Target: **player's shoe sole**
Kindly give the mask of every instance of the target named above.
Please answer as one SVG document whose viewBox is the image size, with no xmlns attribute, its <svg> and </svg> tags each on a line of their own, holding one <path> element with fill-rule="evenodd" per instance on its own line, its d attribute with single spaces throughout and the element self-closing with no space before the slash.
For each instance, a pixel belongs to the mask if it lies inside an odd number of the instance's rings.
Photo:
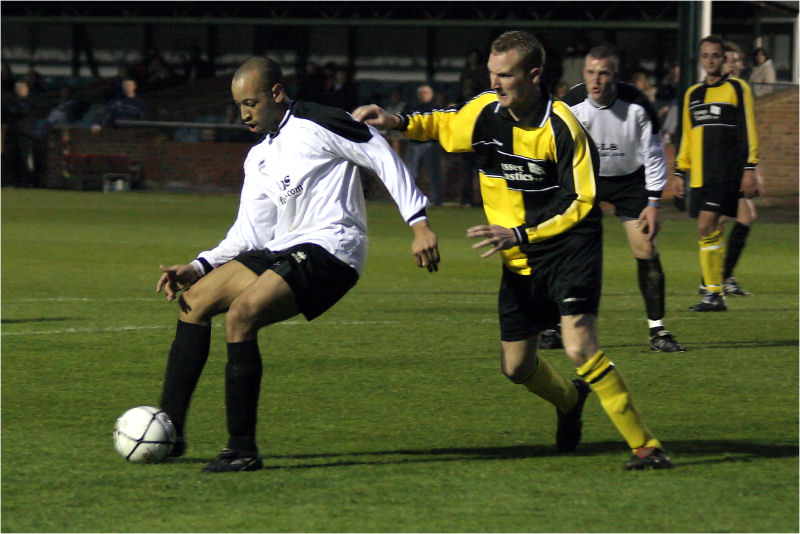
<svg viewBox="0 0 800 534">
<path fill-rule="evenodd" d="M 578 400 L 576 405 L 569 412 L 565 413 L 557 408 L 558 423 L 556 437 L 556 447 L 559 452 L 571 452 L 575 450 L 580 442 L 582 433 L 582 413 L 586 399 L 591 392 L 591 389 L 588 383 L 580 379 L 574 379 L 573 381 L 578 392 Z"/>
<path fill-rule="evenodd" d="M 263 463 L 258 453 L 245 453 L 243 454 L 236 450 L 225 448 L 219 454 L 217 458 L 205 466 L 201 471 L 217 473 L 225 472 L 254 471 L 263 469 Z"/>
<path fill-rule="evenodd" d="M 624 470 L 668 469 L 673 467 L 671 459 L 667 455 L 666 451 L 662 449 L 653 447 L 645 447 L 637 450 L 629 461 L 625 463 Z"/>
</svg>

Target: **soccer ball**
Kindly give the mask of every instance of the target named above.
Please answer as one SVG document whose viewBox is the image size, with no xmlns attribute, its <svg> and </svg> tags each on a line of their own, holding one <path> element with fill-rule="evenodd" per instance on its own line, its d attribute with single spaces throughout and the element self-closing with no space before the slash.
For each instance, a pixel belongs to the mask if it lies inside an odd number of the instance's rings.
<svg viewBox="0 0 800 534">
<path fill-rule="evenodd" d="M 124 413 L 117 419 L 113 435 L 114 446 L 118 453 L 128 461 L 138 463 L 153 463 L 162 461 L 168 456 L 175 443 L 177 435 L 175 428 L 168 415 L 160 409 L 150 406 L 139 406 L 130 409 Z"/>
</svg>

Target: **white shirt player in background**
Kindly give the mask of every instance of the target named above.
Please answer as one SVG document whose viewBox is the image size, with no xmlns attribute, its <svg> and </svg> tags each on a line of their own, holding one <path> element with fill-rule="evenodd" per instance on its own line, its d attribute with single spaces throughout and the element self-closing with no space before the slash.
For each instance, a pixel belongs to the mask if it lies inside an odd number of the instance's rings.
<svg viewBox="0 0 800 534">
<path fill-rule="evenodd" d="M 597 188 L 597 199 L 613 204 L 627 236 L 630 247 L 637 261 L 639 287 L 644 299 L 650 332 L 650 346 L 652 350 L 667 352 L 681 352 L 685 350 L 664 327 L 664 276 L 655 240 L 660 224 L 660 200 L 667 181 L 667 169 L 657 115 L 646 96 L 633 85 L 618 81 L 619 59 L 616 53 L 608 47 L 594 47 L 586 56 L 583 74 L 585 82 L 572 88 L 562 98 L 571 108 L 574 114 L 589 132 L 598 149 L 600 160 L 600 170 Z"/>
<path fill-rule="evenodd" d="M 237 218 L 220 244 L 186 265 L 162 266 L 157 291 L 165 290 L 167 300 L 179 299 L 178 329 L 169 354 L 160 407 L 172 418 L 180 437 L 171 455 L 180 456 L 186 448 L 184 425 L 190 400 L 208 355 L 212 317 L 225 312 L 228 355 L 225 378 L 228 445 L 203 471 L 218 472 L 249 471 L 263 468 L 255 439 L 256 415 L 262 368 L 257 336 L 259 329 L 303 313 L 309 321 L 329 308 L 355 284 L 364 266 L 367 248 L 366 214 L 359 171 L 360 165 L 374 171 L 381 179 L 413 231 L 412 253 L 417 266 L 436 271 L 439 260 L 437 237 L 429 225 L 424 211 L 429 202 L 416 186 L 408 169 L 376 129 L 358 122 L 338 108 L 289 100 L 285 92 L 279 66 L 269 58 L 253 57 L 234 73 L 231 92 L 244 122 L 255 132 L 266 134 L 263 140 L 251 149 L 244 163 L 244 178 Z"/>
</svg>

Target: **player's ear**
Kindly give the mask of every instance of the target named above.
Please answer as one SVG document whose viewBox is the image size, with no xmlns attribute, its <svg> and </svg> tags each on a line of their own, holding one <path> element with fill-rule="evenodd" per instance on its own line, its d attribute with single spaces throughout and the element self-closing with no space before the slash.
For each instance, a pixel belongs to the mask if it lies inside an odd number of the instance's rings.
<svg viewBox="0 0 800 534">
<path fill-rule="evenodd" d="M 271 96 L 273 100 L 277 103 L 283 102 L 286 97 L 284 86 L 279 83 L 277 83 L 272 86 L 271 91 Z"/>
<path fill-rule="evenodd" d="M 543 69 L 540 67 L 533 67 L 529 72 L 529 78 L 534 85 L 538 85 Z"/>
</svg>

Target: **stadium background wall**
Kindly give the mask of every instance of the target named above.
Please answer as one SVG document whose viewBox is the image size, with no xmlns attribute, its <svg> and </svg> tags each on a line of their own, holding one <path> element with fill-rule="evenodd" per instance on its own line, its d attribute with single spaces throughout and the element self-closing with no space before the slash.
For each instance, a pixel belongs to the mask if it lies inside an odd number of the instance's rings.
<svg viewBox="0 0 800 534">
<path fill-rule="evenodd" d="M 48 142 L 48 159 L 44 187 L 72 189 L 99 188 L 97 180 L 88 185 L 66 167 L 64 155 L 92 155 L 127 156 L 134 165 L 132 175 L 133 187 L 137 189 L 206 192 L 237 192 L 241 186 L 243 160 L 249 148 L 247 143 L 176 142 L 165 132 L 148 128 L 105 130 L 101 136 L 84 129 L 66 129 L 50 131 Z M 798 203 L 798 88 L 794 88 L 757 98 L 755 103 L 761 158 L 760 170 L 767 182 L 767 196 L 756 201 L 762 206 L 796 207 Z M 447 154 L 443 159 L 443 170 L 446 182 L 445 201 L 458 202 L 461 176 L 459 156 Z M 368 198 L 388 198 L 385 189 L 371 178 L 367 191 Z M 673 170 L 674 146 L 667 144 L 668 169 Z M 428 192 L 427 180 L 423 174 L 419 185 Z M 398 149 L 402 155 L 404 147 L 401 142 Z M 671 192 L 667 189 L 665 197 L 670 198 Z"/>
</svg>

